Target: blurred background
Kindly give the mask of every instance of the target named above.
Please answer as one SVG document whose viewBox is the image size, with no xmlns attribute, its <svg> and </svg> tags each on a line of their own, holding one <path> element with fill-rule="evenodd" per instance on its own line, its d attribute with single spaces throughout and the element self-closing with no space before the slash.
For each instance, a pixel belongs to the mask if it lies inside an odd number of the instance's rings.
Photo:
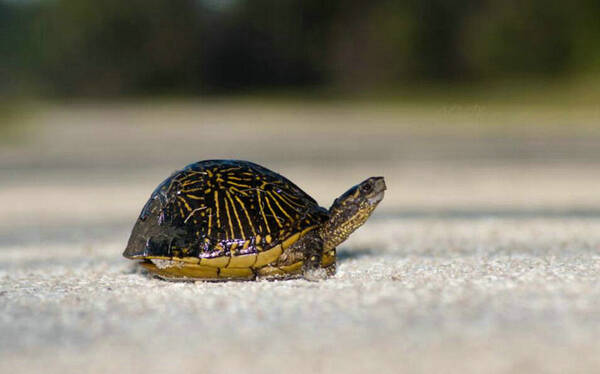
<svg viewBox="0 0 600 374">
<path fill-rule="evenodd" d="M 578 75 L 598 73 L 600 61 L 600 6 L 597 1 L 583 0 L 569 2 L 480 0 L 476 1 L 373 1 L 366 4 L 360 1 L 265 1 L 223 0 L 130 1 L 126 3 L 110 0 L 99 3 L 87 0 L 34 1 L 2 0 L 0 9 L 2 61 L 0 67 L 3 94 L 40 95 L 46 97 L 107 97 L 133 95 L 167 95 L 238 94 L 242 92 L 276 89 L 299 92 L 312 90 L 359 94 L 376 93 L 386 90 L 394 92 L 426 85 L 465 85 L 509 79 L 519 81 L 568 79 Z"/>
<path fill-rule="evenodd" d="M 196 160 L 225 157 L 255 160 L 289 176 L 326 206 L 348 186 L 369 175 L 385 174 L 391 189 L 385 207 L 393 211 L 498 210 L 590 210 L 598 206 L 596 168 L 600 151 L 600 4 L 595 1 L 549 2 L 540 0 L 518 1 L 338 1 L 186 0 L 164 1 L 0 0 L 0 198 L 5 208 L 0 213 L 3 225 L 45 223 L 59 225 L 73 220 L 113 222 L 118 218 L 130 222 L 153 186 L 170 172 Z"/>
<path fill-rule="evenodd" d="M 175 170 L 197 160 L 216 158 L 248 159 L 286 175 L 326 207 L 347 188 L 372 175 L 385 175 L 388 187 L 387 196 L 371 220 L 373 231 L 358 231 L 342 251 L 385 249 L 395 261 L 436 250 L 425 246 L 434 219 L 453 257 L 465 246 L 492 256 L 480 242 L 479 222 L 492 219 L 491 243 L 503 243 L 498 253 L 522 243 L 521 220 L 534 220 L 541 234 L 573 228 L 573 237 L 584 238 L 576 229 L 600 217 L 600 4 L 594 0 L 557 1 L 539 0 L 408 0 L 404 1 L 226 0 L 0 0 L 0 275 L 37 278 L 52 274 L 102 274 L 125 266 L 120 254 L 140 209 L 156 185 Z M 39 316 L 14 307 L 6 314 L 27 319 L 2 341 L 6 352 L 54 345 L 57 336 L 77 351 L 80 340 L 89 343 L 106 336 L 66 322 L 31 323 Z M 502 333 L 501 314 L 482 307 L 482 319 Z M 556 318 L 542 328 L 545 332 L 566 319 L 552 307 L 541 311 Z M 148 340 L 132 333 L 136 325 L 115 327 L 137 344 Z M 507 239 L 495 223 L 508 221 L 518 233 Z M 407 246 L 382 241 L 396 234 L 415 239 Z M 597 241 L 590 239 L 581 245 L 590 254 L 597 250 Z M 583 333 L 595 318 L 572 322 Z M 438 328 L 425 317 L 421 322 L 433 331 Z M 507 311 L 523 303 L 509 299 Z M 537 230 L 528 241 L 536 249 Z M 48 325 L 47 336 L 37 333 Z M 188 329 L 182 321 L 177 332 Z M 584 309 L 592 316 L 598 309 Z"/>
</svg>

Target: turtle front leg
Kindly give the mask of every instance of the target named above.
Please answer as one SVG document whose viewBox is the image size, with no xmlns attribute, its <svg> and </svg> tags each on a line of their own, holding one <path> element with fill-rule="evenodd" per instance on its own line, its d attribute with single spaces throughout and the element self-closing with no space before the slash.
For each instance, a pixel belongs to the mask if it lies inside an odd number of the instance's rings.
<svg viewBox="0 0 600 374">
<path fill-rule="evenodd" d="M 302 270 L 304 278 L 311 281 L 314 281 L 326 279 L 330 274 L 321 266 L 323 255 L 323 241 L 317 230 L 316 230 L 309 233 L 294 245 L 296 251 L 303 254 L 303 265 Z"/>
<path fill-rule="evenodd" d="M 258 269 L 259 278 L 268 279 L 285 279 L 303 277 L 308 280 L 319 280 L 327 278 L 331 274 L 328 270 L 321 268 L 323 254 L 322 253 L 322 240 L 317 232 L 310 232 L 284 251 L 280 257 L 274 262 L 264 267 Z"/>
<path fill-rule="evenodd" d="M 304 248 L 298 244 L 303 241 L 302 237 L 300 240 L 284 250 L 277 260 L 256 270 L 259 279 L 274 280 L 291 279 L 303 277 L 305 262 L 305 253 L 300 249 Z"/>
<path fill-rule="evenodd" d="M 328 276 L 334 276 L 336 273 L 336 248 L 327 251 L 322 254 L 321 262 L 320 267 L 326 271 Z"/>
</svg>

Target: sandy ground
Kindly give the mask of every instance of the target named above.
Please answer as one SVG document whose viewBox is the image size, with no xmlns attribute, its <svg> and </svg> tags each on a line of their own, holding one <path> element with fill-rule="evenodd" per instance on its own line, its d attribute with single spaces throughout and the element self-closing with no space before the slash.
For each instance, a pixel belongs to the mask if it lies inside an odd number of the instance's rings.
<svg viewBox="0 0 600 374">
<path fill-rule="evenodd" d="M 49 107 L 35 113 L 24 137 L 5 143 L 0 150 L 0 373 L 196 372 L 200 373 L 281 371 L 295 373 L 363 372 L 558 373 L 597 373 L 600 369 L 600 270 L 600 144 L 596 128 L 598 112 L 557 112 L 457 107 L 431 112 L 413 108 L 388 109 L 349 106 L 265 107 L 247 104 L 189 104 L 181 105 L 85 106 Z M 299 280 L 279 282 L 171 283 L 150 278 L 120 256 L 137 213 L 154 186 L 173 170 L 196 159 L 231 157 L 256 160 L 290 177 L 325 206 L 348 187 L 370 175 L 385 175 L 389 189 L 384 202 L 368 223 L 339 248 L 339 272 L 335 278 L 318 283 Z"/>
</svg>

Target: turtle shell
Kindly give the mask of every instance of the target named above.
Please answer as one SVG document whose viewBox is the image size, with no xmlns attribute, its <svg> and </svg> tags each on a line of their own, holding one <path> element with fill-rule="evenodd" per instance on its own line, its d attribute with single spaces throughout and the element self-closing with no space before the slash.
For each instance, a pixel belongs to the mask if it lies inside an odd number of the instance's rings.
<svg viewBox="0 0 600 374">
<path fill-rule="evenodd" d="M 170 261 L 167 267 L 173 268 L 173 262 L 186 264 L 187 270 L 178 272 L 168 271 L 168 277 L 195 277 L 193 270 L 197 271 L 198 278 L 205 278 L 243 275 L 252 276 L 251 270 L 270 264 L 307 232 L 321 225 L 328 217 L 327 210 L 319 206 L 315 200 L 286 178 L 270 170 L 251 162 L 234 160 L 208 160 L 194 163 L 174 173 L 156 188 L 142 210 L 130 237 L 124 256 L 133 259 L 153 259 Z M 196 266 L 191 270 L 187 263 Z"/>
</svg>

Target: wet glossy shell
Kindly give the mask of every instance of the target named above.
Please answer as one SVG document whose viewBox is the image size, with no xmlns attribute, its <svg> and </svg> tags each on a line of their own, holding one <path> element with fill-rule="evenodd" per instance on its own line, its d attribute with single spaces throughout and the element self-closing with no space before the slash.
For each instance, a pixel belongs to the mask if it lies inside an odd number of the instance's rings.
<svg viewBox="0 0 600 374">
<path fill-rule="evenodd" d="M 165 278 L 250 278 L 260 273 L 258 269 L 275 262 L 284 251 L 306 233 L 320 226 L 327 218 L 327 211 L 319 206 L 313 199 L 285 177 L 256 164 L 245 161 L 227 160 L 209 160 L 194 163 L 173 174 L 157 187 L 142 211 L 132 233 L 125 256 L 130 258 L 164 260 L 165 264 L 147 262 L 143 265 Z M 142 225 L 155 225 L 156 229 L 143 231 Z M 279 271 L 281 269 L 264 269 L 263 272 Z M 141 246 L 134 244 L 142 239 L 145 244 Z"/>
</svg>

